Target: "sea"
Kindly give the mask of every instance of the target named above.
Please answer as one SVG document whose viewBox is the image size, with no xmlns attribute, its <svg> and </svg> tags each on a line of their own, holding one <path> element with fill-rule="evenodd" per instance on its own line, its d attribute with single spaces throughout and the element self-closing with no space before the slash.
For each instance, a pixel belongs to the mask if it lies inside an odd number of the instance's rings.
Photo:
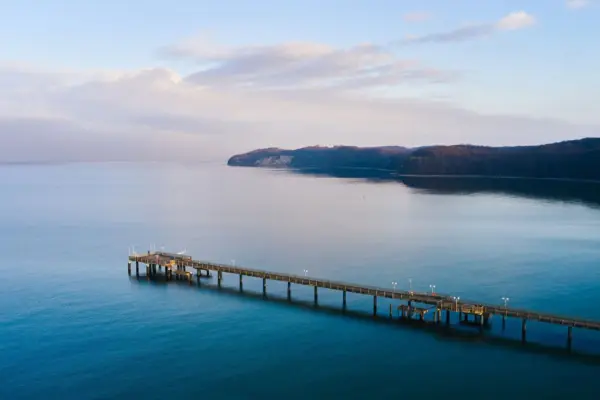
<svg viewBox="0 0 600 400">
<path fill-rule="evenodd" d="M 398 320 L 399 301 L 378 300 L 378 315 L 372 316 L 373 298 L 349 293 L 346 311 L 342 308 L 342 293 L 320 288 L 318 305 L 314 305 L 312 287 L 292 286 L 292 301 L 286 299 L 287 284 L 268 281 L 267 296 L 262 296 L 262 280 L 246 277 L 240 293 L 238 276 L 225 274 L 221 289 L 213 277 L 200 279 L 202 284 L 146 278 L 143 265 L 139 277 L 127 273 L 128 254 L 155 250 L 182 251 L 196 259 L 401 290 L 429 291 L 496 304 L 538 311 L 600 320 L 600 184 L 512 179 L 406 177 L 391 179 L 329 176 L 289 171 L 231 167 L 218 163 L 74 163 L 49 165 L 7 165 L 0 168 L 0 399 L 332 399 L 415 399 L 600 398 L 600 332 L 574 329 L 572 350 L 566 348 L 567 327 L 528 321 L 526 343 L 521 342 L 521 321 L 494 317 L 484 330 L 462 324 L 453 315 L 450 326 L 432 324 L 429 313 L 425 322 Z"/>
</svg>

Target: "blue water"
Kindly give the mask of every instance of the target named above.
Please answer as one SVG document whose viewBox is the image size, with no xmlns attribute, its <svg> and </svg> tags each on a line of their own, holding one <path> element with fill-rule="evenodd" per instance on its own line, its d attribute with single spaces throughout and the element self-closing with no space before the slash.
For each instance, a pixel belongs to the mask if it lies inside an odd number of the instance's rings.
<svg viewBox="0 0 600 400">
<path fill-rule="evenodd" d="M 313 307 L 311 287 L 293 287 L 293 304 L 286 303 L 286 284 L 270 282 L 266 301 L 260 295 L 262 281 L 245 278 L 243 295 L 238 292 L 238 277 L 225 275 L 224 288 L 219 290 L 214 279 L 205 279 L 200 287 L 180 282 L 152 282 L 127 276 L 128 246 L 145 253 L 152 245 L 176 252 L 184 248 L 196 258 L 298 274 L 308 269 L 308 275 L 390 287 L 395 280 L 399 288 L 425 290 L 436 284 L 436 291 L 496 303 L 508 295 L 512 306 L 600 319 L 600 205 L 499 191 L 441 192 L 408 187 L 398 182 L 379 183 L 212 165 L 140 164 L 74 164 L 37 166 L 9 166 L 0 168 L 0 255 L 0 399 L 35 398 L 86 399 L 165 398 L 249 399 L 257 398 L 435 398 L 441 396 L 493 399 L 527 395 L 537 398 L 598 398 L 596 379 L 600 369 L 600 332 L 574 330 L 574 354 L 565 353 L 566 328 L 528 323 L 528 345 L 520 345 L 520 321 L 509 321 L 504 332 L 498 319 L 482 337 L 469 327 L 449 330 L 390 322 L 387 316 L 389 302 L 379 299 L 379 319 L 371 319 L 372 298 L 348 294 L 348 314 L 341 313 L 341 293 L 320 290 L 318 307 Z"/>
</svg>

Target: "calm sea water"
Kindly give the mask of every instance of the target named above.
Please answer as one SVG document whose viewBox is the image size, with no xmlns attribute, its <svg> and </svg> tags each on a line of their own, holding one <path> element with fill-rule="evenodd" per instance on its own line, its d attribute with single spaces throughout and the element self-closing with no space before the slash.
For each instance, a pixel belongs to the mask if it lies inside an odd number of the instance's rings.
<svg viewBox="0 0 600 400">
<path fill-rule="evenodd" d="M 87 399 L 144 398 L 197 398 L 220 399 L 285 398 L 503 398 L 526 395 L 538 398 L 598 398 L 600 333 L 574 330 L 574 356 L 563 351 L 567 328 L 528 323 L 528 346 L 519 344 L 520 321 L 510 321 L 503 332 L 497 319 L 482 337 L 468 327 L 449 330 L 388 321 L 388 302 L 380 299 L 378 319 L 370 317 L 372 298 L 348 294 L 348 314 L 341 313 L 341 293 L 320 290 L 318 307 L 313 307 L 311 287 L 293 287 L 293 304 L 286 302 L 286 284 L 269 282 L 269 299 L 260 298 L 261 282 L 246 277 L 243 295 L 238 292 L 238 276 L 225 276 L 223 289 L 217 289 L 215 280 L 204 280 L 201 287 L 178 282 L 162 283 L 127 277 L 128 246 L 145 253 L 152 245 L 174 251 L 185 249 L 196 258 L 273 270 L 355 282 L 407 289 L 428 290 L 431 284 L 440 292 L 497 303 L 506 295 L 513 306 L 600 319 L 600 186 L 561 189 L 537 183 L 442 183 L 434 181 L 381 182 L 332 178 L 212 165 L 118 164 L 76 164 L 48 166 L 9 166 L 0 168 L 0 255 L 0 399 L 33 398 Z"/>
</svg>

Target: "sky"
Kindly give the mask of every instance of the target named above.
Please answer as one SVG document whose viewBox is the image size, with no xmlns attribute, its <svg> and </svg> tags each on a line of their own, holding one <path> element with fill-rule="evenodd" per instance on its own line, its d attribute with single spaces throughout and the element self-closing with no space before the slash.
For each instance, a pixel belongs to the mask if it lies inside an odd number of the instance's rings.
<svg viewBox="0 0 600 400">
<path fill-rule="evenodd" d="M 600 135 L 600 53 L 596 47 L 600 31 L 600 0 L 299 0 L 218 0 L 128 0 L 55 0 L 51 2 L 23 0 L 0 2 L 0 162 L 73 161 L 180 160 L 191 161 L 226 160 L 230 155 L 264 147 L 292 148 L 315 145 L 393 145 L 416 146 L 441 144 L 526 145 Z"/>
</svg>

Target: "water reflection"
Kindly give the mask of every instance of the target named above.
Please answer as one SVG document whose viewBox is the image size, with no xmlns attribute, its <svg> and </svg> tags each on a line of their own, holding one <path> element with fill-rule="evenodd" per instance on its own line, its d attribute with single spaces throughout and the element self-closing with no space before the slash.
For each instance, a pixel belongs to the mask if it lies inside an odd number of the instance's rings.
<svg viewBox="0 0 600 400">
<path fill-rule="evenodd" d="M 460 177 L 426 176 L 400 176 L 389 170 L 341 169 L 322 170 L 316 169 L 294 170 L 293 173 L 341 178 L 348 178 L 359 179 L 374 182 L 399 182 L 412 189 L 433 194 L 446 195 L 468 195 L 482 193 L 498 194 L 550 201 L 556 201 L 583 204 L 595 208 L 600 208 L 600 182 L 592 182 L 519 178 Z"/>
</svg>

